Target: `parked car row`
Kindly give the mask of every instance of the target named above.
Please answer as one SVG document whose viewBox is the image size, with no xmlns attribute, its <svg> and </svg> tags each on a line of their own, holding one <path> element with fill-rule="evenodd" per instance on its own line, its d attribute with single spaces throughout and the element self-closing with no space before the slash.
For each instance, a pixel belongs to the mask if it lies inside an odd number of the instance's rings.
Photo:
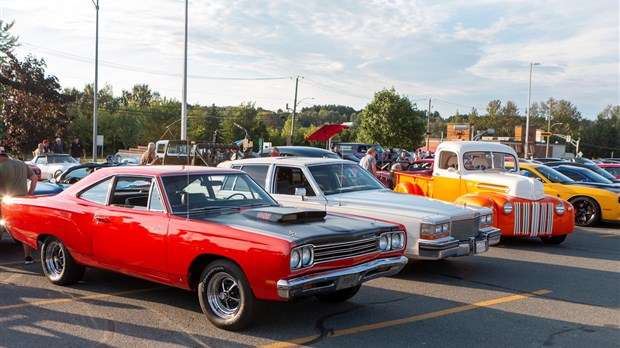
<svg viewBox="0 0 620 348">
<path fill-rule="evenodd" d="M 397 274 L 410 259 L 438 260 L 484 254 L 504 236 L 537 237 L 550 244 L 560 244 L 572 231 L 577 219 L 575 208 L 579 205 L 558 194 L 546 196 L 543 182 L 533 178 L 519 175 L 505 163 L 518 164 L 515 152 L 507 146 L 492 146 L 478 142 L 442 143 L 435 159 L 401 164 L 403 171 L 393 170 L 388 178 L 396 189 L 392 191 L 354 161 L 342 158 L 327 149 L 279 146 L 281 157 L 262 157 L 220 162 L 217 167 L 168 165 L 135 166 L 113 163 L 76 165 L 43 183 L 61 193 L 5 199 L 1 205 L 5 225 L 15 239 L 40 250 L 43 273 L 53 284 L 66 285 L 80 281 L 86 267 L 98 267 L 197 292 L 200 308 L 213 325 L 228 330 L 238 330 L 250 325 L 257 312 L 258 300 L 287 301 L 312 295 L 327 302 L 340 302 L 352 298 L 367 280 Z"/>
</svg>

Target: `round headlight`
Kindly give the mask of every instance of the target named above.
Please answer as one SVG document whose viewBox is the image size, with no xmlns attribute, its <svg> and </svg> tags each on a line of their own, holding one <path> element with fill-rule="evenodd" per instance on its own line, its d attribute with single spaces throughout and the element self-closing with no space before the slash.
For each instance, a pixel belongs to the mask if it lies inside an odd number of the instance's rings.
<svg viewBox="0 0 620 348">
<path fill-rule="evenodd" d="M 565 211 L 565 207 L 563 203 L 559 203 L 561 204 L 556 205 L 556 213 L 559 215 L 563 215 Z"/>
<path fill-rule="evenodd" d="M 387 250 L 390 244 L 390 240 L 387 235 L 388 234 L 384 234 L 379 237 L 379 250 Z"/>
<path fill-rule="evenodd" d="M 401 234 L 397 233 L 396 233 L 392 235 L 391 247 L 393 250 L 397 250 L 401 248 L 402 242 L 402 238 Z"/>
<path fill-rule="evenodd" d="M 511 214 L 513 210 L 513 206 L 511 202 L 506 202 L 503 206 L 503 212 L 506 214 Z"/>
<path fill-rule="evenodd" d="M 300 253 L 298 249 L 295 249 L 291 251 L 290 262 L 290 268 L 292 269 L 296 269 L 300 267 L 300 263 L 301 257 Z"/>
<path fill-rule="evenodd" d="M 311 247 L 304 247 L 302 250 L 302 265 L 305 266 L 309 265 L 312 261 L 312 251 Z"/>
</svg>

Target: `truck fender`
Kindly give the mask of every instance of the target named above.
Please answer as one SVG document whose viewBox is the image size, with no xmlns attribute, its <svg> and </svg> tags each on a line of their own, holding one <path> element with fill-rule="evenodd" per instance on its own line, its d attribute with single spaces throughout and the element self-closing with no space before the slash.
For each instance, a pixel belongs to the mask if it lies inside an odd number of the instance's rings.
<svg viewBox="0 0 620 348">
<path fill-rule="evenodd" d="M 492 209 L 495 211 L 496 205 L 494 200 L 489 197 L 476 194 L 466 194 L 456 199 L 454 203 L 465 205 L 483 207 L 487 207 Z"/>
<path fill-rule="evenodd" d="M 394 191 L 397 192 L 412 194 L 423 196 L 424 196 L 424 193 L 420 187 L 410 182 L 400 182 L 394 189 Z"/>
</svg>

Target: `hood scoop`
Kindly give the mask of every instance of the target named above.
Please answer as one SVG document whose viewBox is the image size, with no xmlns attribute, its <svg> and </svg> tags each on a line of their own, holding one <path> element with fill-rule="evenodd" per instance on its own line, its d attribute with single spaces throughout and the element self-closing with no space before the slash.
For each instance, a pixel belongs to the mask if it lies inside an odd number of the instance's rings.
<svg viewBox="0 0 620 348">
<path fill-rule="evenodd" d="M 326 212 L 321 210 L 316 210 L 288 207 L 264 207 L 266 208 L 261 208 L 245 210 L 241 214 L 249 219 L 268 222 L 289 223 L 301 223 L 315 221 L 323 221 L 326 215 Z"/>
</svg>

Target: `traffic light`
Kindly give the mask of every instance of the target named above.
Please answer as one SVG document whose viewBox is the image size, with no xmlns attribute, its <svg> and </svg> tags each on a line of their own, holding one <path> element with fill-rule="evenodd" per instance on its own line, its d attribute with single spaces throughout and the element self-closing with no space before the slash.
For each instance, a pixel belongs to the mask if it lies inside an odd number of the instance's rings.
<svg viewBox="0 0 620 348">
<path fill-rule="evenodd" d="M 541 136 L 550 136 L 553 134 L 550 132 L 541 132 L 541 134 L 540 132 Z"/>
</svg>

